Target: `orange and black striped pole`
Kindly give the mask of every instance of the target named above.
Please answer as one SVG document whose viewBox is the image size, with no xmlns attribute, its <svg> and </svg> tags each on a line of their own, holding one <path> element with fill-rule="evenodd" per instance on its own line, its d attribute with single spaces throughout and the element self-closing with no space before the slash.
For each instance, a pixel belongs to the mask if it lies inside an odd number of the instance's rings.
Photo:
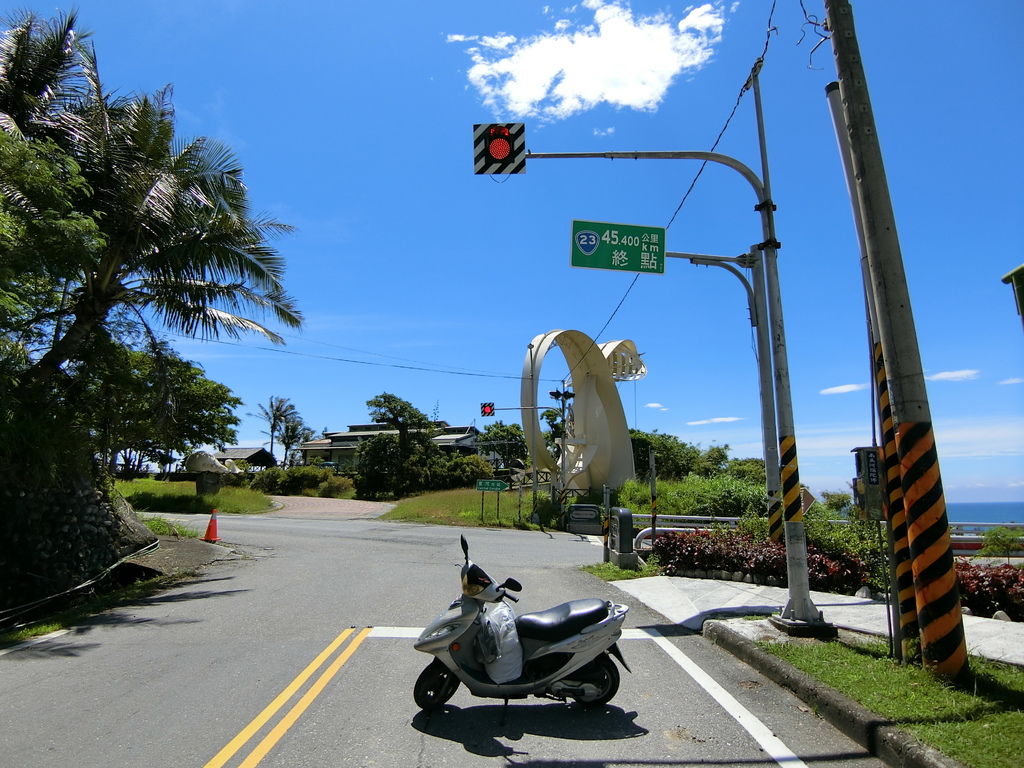
<svg viewBox="0 0 1024 768">
<path fill-rule="evenodd" d="M 962 681 L 970 673 L 940 472 L 921 360 L 891 200 L 849 0 L 825 0 L 826 10 L 839 80 L 839 87 L 850 148 L 870 280 L 885 365 L 899 460 L 923 663 L 940 677 Z"/>
<path fill-rule="evenodd" d="M 884 491 L 884 507 L 892 545 L 892 561 L 899 619 L 899 634 L 901 645 L 901 658 L 908 659 L 911 655 L 911 642 L 918 637 L 917 611 L 906 518 L 903 501 L 902 477 L 896 443 L 896 432 L 889 395 L 881 344 L 877 342 L 874 346 L 874 353 L 877 397 L 882 430 L 882 455 L 886 479 Z"/>
</svg>

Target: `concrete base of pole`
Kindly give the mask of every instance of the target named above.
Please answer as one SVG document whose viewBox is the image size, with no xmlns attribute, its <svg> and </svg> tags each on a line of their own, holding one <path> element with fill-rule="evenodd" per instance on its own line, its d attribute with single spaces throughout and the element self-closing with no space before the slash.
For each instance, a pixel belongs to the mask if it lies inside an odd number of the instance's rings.
<svg viewBox="0 0 1024 768">
<path fill-rule="evenodd" d="M 787 573 L 789 585 L 789 600 L 780 615 L 771 616 L 769 620 L 779 630 L 793 637 L 836 638 L 838 633 L 835 626 L 825 621 L 822 613 L 815 605 L 810 597 L 806 540 L 803 521 L 786 521 L 784 525 L 784 530 L 787 559 Z"/>
<path fill-rule="evenodd" d="M 617 567 L 626 570 L 639 570 L 638 556 L 635 552 L 627 553 L 618 552 L 614 550 L 610 550 L 610 562 Z"/>
<path fill-rule="evenodd" d="M 784 618 L 778 615 L 773 615 L 769 617 L 770 623 L 778 629 L 791 637 L 826 639 L 835 639 L 838 635 L 838 631 L 835 625 L 825 622 L 808 622 Z"/>
</svg>

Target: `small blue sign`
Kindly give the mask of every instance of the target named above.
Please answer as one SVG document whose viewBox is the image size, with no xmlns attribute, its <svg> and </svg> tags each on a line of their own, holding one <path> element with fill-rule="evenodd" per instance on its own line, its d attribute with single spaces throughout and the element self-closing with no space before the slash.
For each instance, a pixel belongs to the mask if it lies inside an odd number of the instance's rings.
<svg viewBox="0 0 1024 768">
<path fill-rule="evenodd" d="M 584 255 L 589 256 L 595 252 L 600 244 L 600 239 L 596 232 L 588 230 L 584 230 L 576 233 L 575 238 L 577 247 Z"/>
</svg>

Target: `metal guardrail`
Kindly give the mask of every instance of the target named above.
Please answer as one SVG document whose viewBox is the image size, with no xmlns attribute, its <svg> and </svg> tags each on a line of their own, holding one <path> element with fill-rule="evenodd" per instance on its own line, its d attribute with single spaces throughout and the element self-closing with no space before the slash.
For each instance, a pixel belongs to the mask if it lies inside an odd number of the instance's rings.
<svg viewBox="0 0 1024 768">
<path fill-rule="evenodd" d="M 1024 524 L 1007 523 L 952 522 L 950 528 L 954 555 L 974 555 L 982 548 L 984 533 L 992 528 L 1003 527 L 1017 531 L 1024 537 Z M 658 532 L 687 532 L 717 528 L 735 529 L 740 518 L 736 517 L 692 516 L 666 515 L 658 514 Z M 645 527 L 634 538 L 634 549 L 640 550 L 644 542 L 651 537 L 653 531 L 652 527 Z M 638 518 L 651 519 L 651 513 L 633 513 L 634 521 Z M 1016 557 L 1024 556 L 1024 550 L 1009 554 Z M 837 524 L 848 524 L 850 520 L 831 520 Z M 668 527 L 661 525 L 662 521 L 675 523 Z"/>
</svg>

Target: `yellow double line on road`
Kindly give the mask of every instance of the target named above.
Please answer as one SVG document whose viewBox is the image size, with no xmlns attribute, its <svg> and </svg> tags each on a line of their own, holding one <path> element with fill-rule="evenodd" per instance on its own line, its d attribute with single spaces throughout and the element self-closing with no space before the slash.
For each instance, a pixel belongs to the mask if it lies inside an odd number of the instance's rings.
<svg viewBox="0 0 1024 768">
<path fill-rule="evenodd" d="M 353 627 L 341 633 L 261 712 L 202 768 L 220 768 L 250 741 L 254 736 L 302 687 L 317 671 L 356 631 Z M 372 628 L 367 627 L 359 631 L 347 646 L 316 680 L 293 706 L 263 738 L 237 768 L 255 768 L 322 691 L 370 633 Z"/>
</svg>

